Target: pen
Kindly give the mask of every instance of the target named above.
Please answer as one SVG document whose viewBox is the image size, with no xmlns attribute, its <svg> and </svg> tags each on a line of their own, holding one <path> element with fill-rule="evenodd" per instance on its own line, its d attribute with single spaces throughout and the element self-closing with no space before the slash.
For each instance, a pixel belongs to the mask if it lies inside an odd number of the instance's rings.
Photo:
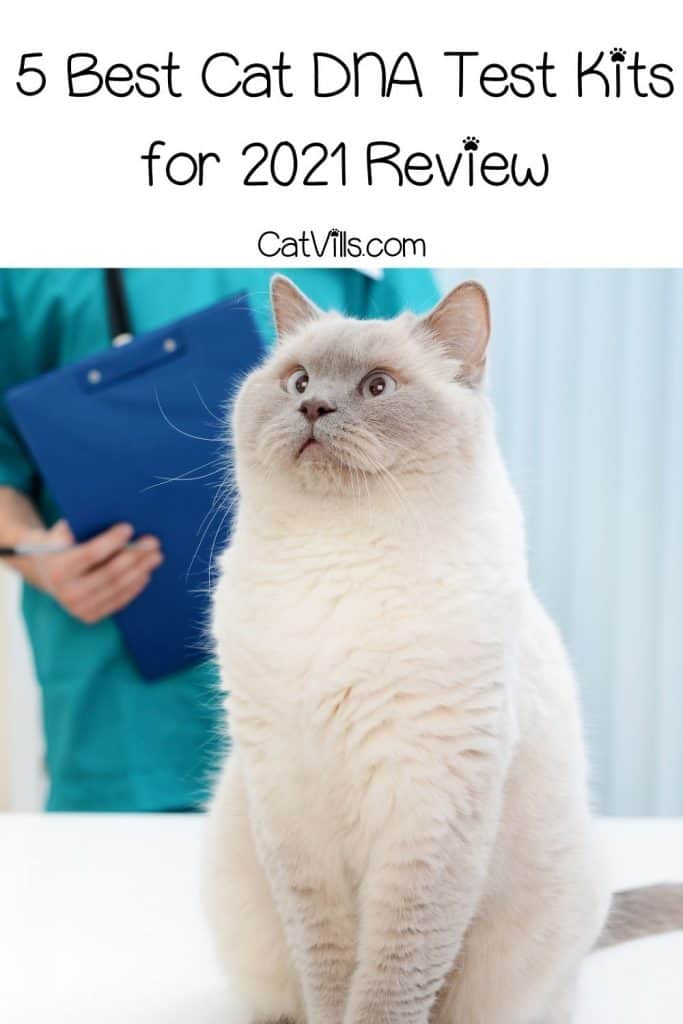
<svg viewBox="0 0 683 1024">
<path fill-rule="evenodd" d="M 19 557 L 50 554 L 64 553 L 77 545 L 65 544 L 19 544 L 19 545 L 8 547 L 0 547 L 0 557 Z M 136 547 L 137 541 L 127 543 L 126 547 Z"/>
</svg>

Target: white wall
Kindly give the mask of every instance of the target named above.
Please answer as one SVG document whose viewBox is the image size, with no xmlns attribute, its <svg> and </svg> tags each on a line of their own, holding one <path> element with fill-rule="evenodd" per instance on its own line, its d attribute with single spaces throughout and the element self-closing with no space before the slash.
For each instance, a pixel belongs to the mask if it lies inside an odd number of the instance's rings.
<svg viewBox="0 0 683 1024">
<path fill-rule="evenodd" d="M 39 690 L 33 674 L 32 664 L 19 607 L 19 588 L 17 578 L 6 569 L 0 569 L 0 808 L 22 811 L 36 810 L 43 806 L 45 787 L 43 764 L 43 746 L 41 732 Z"/>
<path fill-rule="evenodd" d="M 532 579 L 543 600 L 560 625 L 575 664 L 581 688 L 599 807 L 609 814 L 683 815 L 683 368 L 683 272 L 674 270 L 468 270 L 443 272 L 443 283 L 471 276 L 484 282 L 492 297 L 493 327 L 490 363 L 490 385 L 503 450 L 526 515 Z"/>
<path fill-rule="evenodd" d="M 0 577 L 0 810 L 7 810 L 10 804 L 10 767 L 9 744 L 9 708 L 8 675 L 9 656 L 7 640 L 8 632 L 6 625 L 6 590 L 4 578 Z"/>
</svg>

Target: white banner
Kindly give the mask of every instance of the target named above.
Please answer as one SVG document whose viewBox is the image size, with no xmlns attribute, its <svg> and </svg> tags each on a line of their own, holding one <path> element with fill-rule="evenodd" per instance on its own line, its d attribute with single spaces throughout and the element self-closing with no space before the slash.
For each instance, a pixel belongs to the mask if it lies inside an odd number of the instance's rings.
<svg viewBox="0 0 683 1024">
<path fill-rule="evenodd" d="M 408 7 L 386 2 L 217 4 L 120 0 L 108 6 L 75 0 L 23 2 L 6 11 L 0 49 L 0 105 L 4 138 L 0 166 L 0 264 L 245 265 L 454 266 L 646 266 L 682 264 L 680 184 L 683 47 L 677 7 L 668 0 L 639 4 L 577 0 L 562 6 L 536 0 L 460 5 L 424 1 Z"/>
</svg>

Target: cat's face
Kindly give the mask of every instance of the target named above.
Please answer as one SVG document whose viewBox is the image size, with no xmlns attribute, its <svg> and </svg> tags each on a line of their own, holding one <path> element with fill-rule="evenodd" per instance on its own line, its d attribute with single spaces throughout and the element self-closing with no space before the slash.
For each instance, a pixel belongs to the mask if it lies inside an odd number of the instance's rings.
<svg viewBox="0 0 683 1024">
<path fill-rule="evenodd" d="M 292 482 L 298 489 L 358 493 L 378 482 L 387 485 L 434 472 L 441 461 L 470 459 L 484 406 L 478 393 L 488 336 L 488 309 L 484 292 L 470 283 L 451 293 L 428 317 L 420 319 L 409 313 L 390 321 L 358 321 L 320 312 L 285 278 L 274 279 L 273 306 L 280 342 L 272 356 L 245 381 L 235 405 L 234 428 L 238 469 Z"/>
</svg>

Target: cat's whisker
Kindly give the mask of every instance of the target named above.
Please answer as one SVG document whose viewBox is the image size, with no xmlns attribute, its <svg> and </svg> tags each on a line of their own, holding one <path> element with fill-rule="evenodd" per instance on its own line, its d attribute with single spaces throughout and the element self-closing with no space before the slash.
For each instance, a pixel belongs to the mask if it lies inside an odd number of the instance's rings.
<svg viewBox="0 0 683 1024">
<path fill-rule="evenodd" d="M 217 541 L 223 530 L 223 528 L 231 513 L 231 509 L 227 508 L 224 512 L 223 516 L 220 521 L 214 535 L 209 555 L 208 574 L 208 583 L 209 591 L 213 592 L 213 575 L 214 557 Z"/>
<path fill-rule="evenodd" d="M 193 382 L 193 386 L 199 400 L 202 405 L 212 418 L 218 422 L 224 427 L 225 423 L 224 419 L 216 414 L 208 405 L 202 395 L 196 382 Z"/>
<path fill-rule="evenodd" d="M 215 494 L 210 507 L 200 523 L 195 535 L 196 536 L 200 534 L 207 520 L 215 510 L 217 502 L 221 500 L 227 500 L 233 491 L 228 484 L 223 488 L 218 487 Z"/>
<path fill-rule="evenodd" d="M 189 475 L 196 470 L 191 470 L 186 473 L 171 477 L 164 477 L 160 478 L 154 483 L 142 489 L 141 493 L 145 493 L 148 491 L 173 483 L 183 483 L 185 482 L 192 483 L 208 479 L 217 475 L 223 471 L 223 466 L 219 466 L 206 473 L 195 476 Z M 209 465 L 212 463 L 208 463 L 204 465 Z"/>
<path fill-rule="evenodd" d="M 176 432 L 181 435 L 191 439 L 204 442 L 215 443 L 220 440 L 220 436 L 208 437 L 191 433 L 179 427 L 169 418 L 162 405 L 157 386 L 155 386 L 154 393 L 157 406 L 165 422 Z"/>
<path fill-rule="evenodd" d="M 379 480 L 384 483 L 387 489 L 393 496 L 403 510 L 413 521 L 415 525 L 419 525 L 420 521 L 403 488 L 402 489 L 390 471 L 378 464 L 376 470 Z"/>
<path fill-rule="evenodd" d="M 225 517 L 230 514 L 231 506 L 229 503 L 221 505 L 219 502 L 217 505 L 217 499 L 220 495 L 225 500 L 225 494 L 221 495 L 219 490 L 212 504 L 213 513 L 209 510 L 211 514 L 202 531 L 185 574 L 185 579 L 188 580 L 195 562 L 206 538 L 209 530 L 222 510 Z"/>
<path fill-rule="evenodd" d="M 392 472 L 385 466 L 378 462 L 375 464 L 375 471 L 380 479 L 385 485 L 403 510 L 421 532 L 423 526 L 421 518 L 418 514 L 413 504 L 408 497 L 406 490 L 401 485 Z"/>
</svg>

